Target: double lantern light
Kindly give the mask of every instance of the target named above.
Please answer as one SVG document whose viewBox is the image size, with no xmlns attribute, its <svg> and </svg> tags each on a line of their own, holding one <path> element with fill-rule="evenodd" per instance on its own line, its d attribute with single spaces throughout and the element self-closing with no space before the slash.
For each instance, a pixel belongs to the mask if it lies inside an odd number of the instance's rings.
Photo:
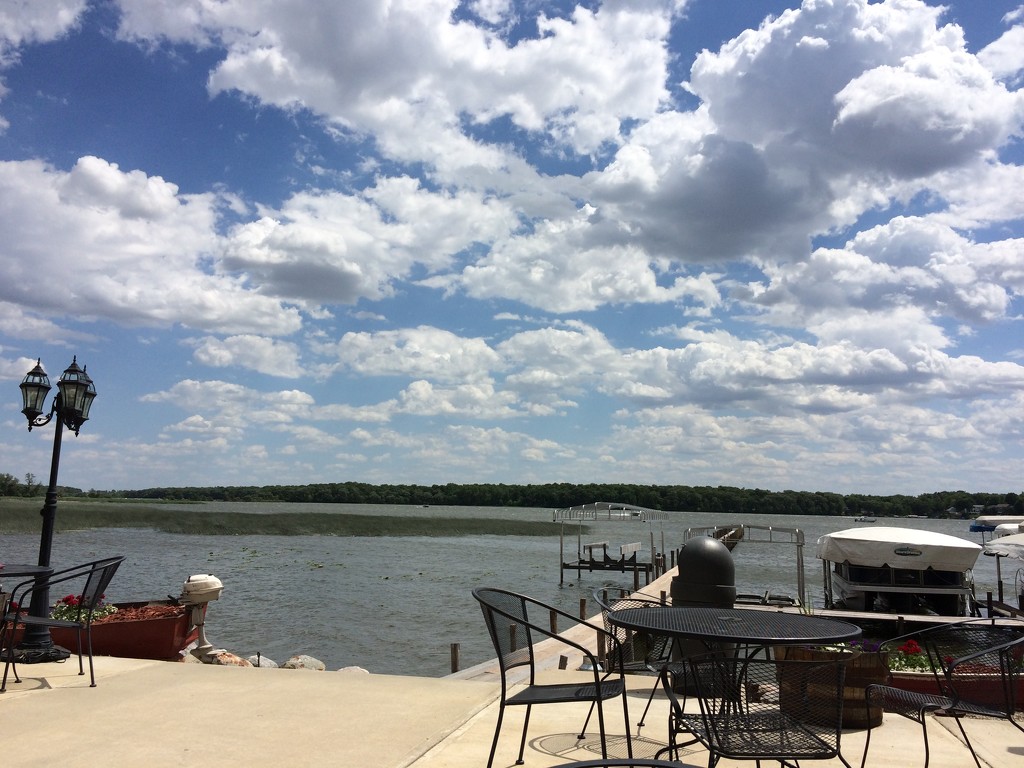
<svg viewBox="0 0 1024 768">
<path fill-rule="evenodd" d="M 94 384 L 84 368 L 79 368 L 76 356 L 72 363 L 63 373 L 58 382 L 58 394 L 54 397 L 49 413 L 44 416 L 44 403 L 51 389 L 50 380 L 38 359 L 36 365 L 26 376 L 20 385 L 24 406 L 22 411 L 28 420 L 28 428 L 45 426 L 56 414 L 66 428 L 73 430 L 77 436 L 81 427 L 88 419 L 91 406 L 97 394 Z"/>
<path fill-rule="evenodd" d="M 42 521 L 38 565 L 49 570 L 57 506 L 57 481 L 63 429 L 68 428 L 78 435 L 83 424 L 88 420 L 90 408 L 97 394 L 94 384 L 84 367 L 78 367 L 76 356 L 72 363 L 62 374 L 58 382 L 58 392 L 53 398 L 49 412 L 45 412 L 45 401 L 51 389 L 50 381 L 39 360 L 20 384 L 23 400 L 23 412 L 28 421 L 28 430 L 44 426 L 56 418 L 49 484 L 41 513 Z M 18 650 L 21 661 L 30 663 L 62 660 L 70 654 L 67 650 L 54 645 L 46 626 L 31 625 L 27 629 Z M 29 612 L 31 616 L 46 617 L 49 612 L 49 587 L 41 587 L 33 591 Z"/>
</svg>

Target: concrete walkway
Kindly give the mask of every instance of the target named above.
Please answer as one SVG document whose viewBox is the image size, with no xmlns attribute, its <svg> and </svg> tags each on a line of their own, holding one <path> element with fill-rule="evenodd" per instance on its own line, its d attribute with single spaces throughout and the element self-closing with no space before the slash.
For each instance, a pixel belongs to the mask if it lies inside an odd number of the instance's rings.
<svg viewBox="0 0 1024 768">
<path fill-rule="evenodd" d="M 184 766 L 330 766 L 388 768 L 480 768 L 485 765 L 497 715 L 498 681 L 373 675 L 355 671 L 330 672 L 222 667 L 97 657 L 97 688 L 88 688 L 88 676 L 79 677 L 75 661 L 21 666 L 23 681 L 0 696 L 0 719 L 4 734 L 4 764 L 12 766 L 78 766 L 114 761 L 117 765 L 177 768 Z M 585 705 L 548 705 L 533 709 L 525 764 L 537 768 L 600 756 L 599 742 L 593 728 L 582 743 L 574 738 L 587 713 Z M 869 766 L 907 768 L 923 765 L 923 741 L 918 725 L 890 714 L 873 733 Z M 1024 765 L 1024 735 L 1005 722 L 979 719 L 965 722 L 984 765 L 999 768 Z M 951 720 L 935 717 L 930 725 L 933 768 L 959 768 L 972 764 Z M 635 756 L 649 756 L 663 745 L 668 703 L 659 695 L 634 746 Z M 502 768 L 515 763 L 523 707 L 508 710 L 495 763 Z M 614 756 L 626 756 L 621 706 L 612 701 L 606 712 Z M 633 734 L 654 678 L 633 677 L 629 702 Z M 843 753 L 854 767 L 859 766 L 865 731 L 850 731 L 843 735 Z M 683 766 L 706 766 L 707 753 L 694 749 L 682 757 Z M 546 675 L 567 676 L 581 673 L 554 669 Z M 840 766 L 839 760 L 815 764 Z"/>
<path fill-rule="evenodd" d="M 4 766 L 81 766 L 109 762 L 129 767 L 178 768 L 339 766 L 345 768 L 482 768 L 486 763 L 497 717 L 500 680 L 495 662 L 485 663 L 443 679 L 369 674 L 361 671 L 322 672 L 231 667 L 96 657 L 97 688 L 89 688 L 87 676 L 78 676 L 76 661 L 19 666 L 23 681 L 0 696 L 0 722 L 4 736 Z M 600 757 L 600 743 L 593 725 L 582 742 L 575 737 L 588 712 L 585 704 L 535 706 L 532 714 L 525 758 L 527 768 L 548 768 L 573 761 Z M 925 763 L 920 726 L 894 715 L 886 715 L 882 725 L 873 731 L 868 768 L 915 768 Z M 1024 734 L 1005 721 L 970 719 L 964 723 L 985 768 L 1024 768 Z M 951 718 L 930 720 L 931 768 L 961 768 L 974 765 Z M 635 757 L 650 757 L 665 744 L 668 704 L 660 692 L 633 747 Z M 512 767 L 517 755 L 524 707 L 507 710 L 494 767 Z M 558 667 L 566 646 L 548 640 L 537 647 L 544 675 L 550 678 L 577 676 L 582 657 L 567 656 L 564 671 Z M 605 710 L 613 757 L 625 757 L 625 726 L 619 701 L 611 701 Z M 654 677 L 631 676 L 628 700 L 632 733 L 647 701 Z M 843 734 L 842 752 L 853 768 L 859 767 L 866 731 L 850 731 Z M 682 756 L 682 766 L 707 766 L 707 752 L 696 748 Z M 656 597 L 669 586 L 670 577 L 663 577 L 642 590 Z M 587 646 L 594 635 L 585 626 L 566 631 Z M 839 759 L 806 764 L 841 767 Z M 753 765 L 722 760 L 721 768 Z"/>
<path fill-rule="evenodd" d="M 496 700 L 497 690 L 486 682 L 376 675 L 353 671 L 331 672 L 228 667 L 96 657 L 97 688 L 90 688 L 88 674 L 78 677 L 76 661 L 19 666 L 22 684 L 12 684 L 0 698 L 0 719 L 4 734 L 4 766 L 81 766 L 107 763 L 126 766 L 190 766 L 407 766 L 457 732 Z"/>
</svg>

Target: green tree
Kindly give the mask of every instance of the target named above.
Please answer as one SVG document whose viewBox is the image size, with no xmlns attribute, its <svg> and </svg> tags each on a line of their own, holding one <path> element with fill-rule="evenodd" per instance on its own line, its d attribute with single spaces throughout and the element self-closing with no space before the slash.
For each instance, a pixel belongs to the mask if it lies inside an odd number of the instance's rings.
<svg viewBox="0 0 1024 768">
<path fill-rule="evenodd" d="M 20 482 L 15 476 L 3 472 L 0 476 L 0 496 L 21 496 Z"/>
</svg>

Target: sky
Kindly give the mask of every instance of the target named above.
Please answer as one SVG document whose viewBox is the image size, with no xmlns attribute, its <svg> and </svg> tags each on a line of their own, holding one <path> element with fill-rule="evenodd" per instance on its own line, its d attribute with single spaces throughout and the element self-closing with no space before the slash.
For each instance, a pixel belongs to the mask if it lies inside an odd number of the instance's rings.
<svg viewBox="0 0 1024 768">
<path fill-rule="evenodd" d="M 631 483 L 889 494 L 956 490 L 1019 493 L 1024 487 L 1024 7 L 1017 1 L 795 0 L 0 0 L 0 386 L 0 473 L 46 481 L 54 425 L 27 431 L 18 384 L 39 358 L 54 384 L 73 359 L 86 367 L 99 393 L 81 433 L 64 435 L 59 481 L 85 489 L 326 483 Z"/>
</svg>

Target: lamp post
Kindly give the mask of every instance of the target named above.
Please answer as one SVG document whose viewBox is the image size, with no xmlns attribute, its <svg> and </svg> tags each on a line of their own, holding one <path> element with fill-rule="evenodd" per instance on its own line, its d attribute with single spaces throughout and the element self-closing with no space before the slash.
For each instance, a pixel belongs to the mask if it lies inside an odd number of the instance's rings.
<svg viewBox="0 0 1024 768">
<path fill-rule="evenodd" d="M 78 435 L 81 427 L 88 418 L 91 405 L 97 394 L 93 382 L 84 368 L 79 368 L 76 356 L 72 363 L 62 374 L 58 382 L 58 392 L 53 398 L 49 412 L 44 414 L 44 402 L 51 388 L 49 379 L 39 361 L 20 383 L 23 400 L 23 412 L 28 420 L 28 429 L 45 426 L 56 416 L 56 423 L 48 488 L 41 513 L 42 523 L 38 561 L 38 566 L 49 567 L 57 504 L 57 482 L 63 427 L 70 429 Z M 65 650 L 54 646 L 47 627 L 32 626 L 27 628 L 24 638 L 19 647 L 24 661 L 33 662 L 64 659 L 69 655 Z M 47 617 L 49 610 L 49 589 L 34 590 L 29 612 L 32 616 Z"/>
</svg>

